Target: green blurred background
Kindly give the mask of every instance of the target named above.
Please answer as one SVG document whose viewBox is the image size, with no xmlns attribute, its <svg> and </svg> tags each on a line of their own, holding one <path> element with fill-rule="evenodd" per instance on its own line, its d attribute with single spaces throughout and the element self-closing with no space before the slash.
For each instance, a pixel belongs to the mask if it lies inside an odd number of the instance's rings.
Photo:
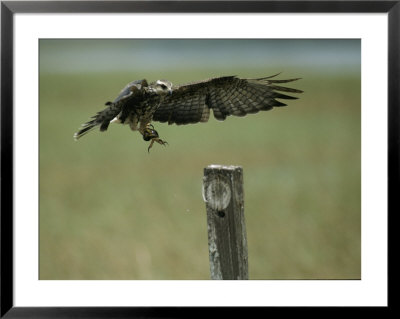
<svg viewBox="0 0 400 319">
<path fill-rule="evenodd" d="M 210 164 L 242 165 L 244 172 L 245 212 L 248 241 L 250 279 L 361 279 L 361 40 L 154 40 L 63 40 L 41 39 L 40 45 L 40 279 L 210 279 L 205 205 L 201 195 L 203 168 Z M 106 101 L 113 100 L 129 81 L 145 78 L 150 81 L 163 78 L 178 84 L 224 75 L 247 77 L 268 76 L 280 72 L 280 79 L 299 77 L 303 78 L 287 85 L 305 91 L 298 100 L 289 101 L 288 106 L 240 118 L 230 117 L 221 123 L 212 118 L 205 124 L 181 126 L 153 123 L 162 138 L 169 142 L 168 148 L 156 145 L 147 153 L 148 143 L 126 126 L 111 125 L 105 134 L 95 130 L 75 143 L 73 134 L 83 122 L 103 108 Z"/>
</svg>

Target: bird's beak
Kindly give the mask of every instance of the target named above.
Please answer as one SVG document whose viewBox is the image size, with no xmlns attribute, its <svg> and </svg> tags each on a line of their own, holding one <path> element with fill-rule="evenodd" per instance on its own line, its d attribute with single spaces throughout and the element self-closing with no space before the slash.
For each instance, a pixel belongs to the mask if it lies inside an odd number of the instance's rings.
<svg viewBox="0 0 400 319">
<path fill-rule="evenodd" d="M 172 95 L 173 91 L 172 89 L 169 89 L 169 95 Z"/>
</svg>

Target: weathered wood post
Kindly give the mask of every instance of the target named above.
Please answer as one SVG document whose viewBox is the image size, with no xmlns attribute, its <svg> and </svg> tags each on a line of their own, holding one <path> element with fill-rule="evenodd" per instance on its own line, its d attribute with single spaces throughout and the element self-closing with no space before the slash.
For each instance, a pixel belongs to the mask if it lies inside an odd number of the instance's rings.
<svg viewBox="0 0 400 319">
<path fill-rule="evenodd" d="M 224 279 L 233 280 L 248 279 L 248 261 L 247 242 L 244 213 L 243 174 L 242 168 L 239 166 L 210 165 L 204 169 L 203 188 L 203 198 L 206 204 L 207 216 L 209 254 L 211 279 Z"/>
</svg>

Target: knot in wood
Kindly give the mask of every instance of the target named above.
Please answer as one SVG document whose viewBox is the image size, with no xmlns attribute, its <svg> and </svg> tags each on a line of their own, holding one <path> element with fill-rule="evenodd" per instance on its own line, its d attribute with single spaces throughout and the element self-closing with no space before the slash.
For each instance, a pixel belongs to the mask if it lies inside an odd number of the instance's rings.
<svg viewBox="0 0 400 319">
<path fill-rule="evenodd" d="M 221 211 L 225 210 L 228 206 L 230 202 L 231 198 L 231 191 L 229 181 L 226 181 L 223 176 L 215 175 L 210 175 L 203 185 L 204 189 L 203 190 L 203 197 L 204 201 L 208 204 L 210 208 L 214 210 Z"/>
</svg>

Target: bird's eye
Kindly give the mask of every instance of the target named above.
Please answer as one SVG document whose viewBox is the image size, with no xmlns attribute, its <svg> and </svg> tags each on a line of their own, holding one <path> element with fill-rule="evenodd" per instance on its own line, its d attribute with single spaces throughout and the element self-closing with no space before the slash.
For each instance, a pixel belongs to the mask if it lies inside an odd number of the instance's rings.
<svg viewBox="0 0 400 319">
<path fill-rule="evenodd" d="M 160 85 L 162 89 L 166 89 L 168 87 L 164 84 L 162 84 Z"/>
</svg>

